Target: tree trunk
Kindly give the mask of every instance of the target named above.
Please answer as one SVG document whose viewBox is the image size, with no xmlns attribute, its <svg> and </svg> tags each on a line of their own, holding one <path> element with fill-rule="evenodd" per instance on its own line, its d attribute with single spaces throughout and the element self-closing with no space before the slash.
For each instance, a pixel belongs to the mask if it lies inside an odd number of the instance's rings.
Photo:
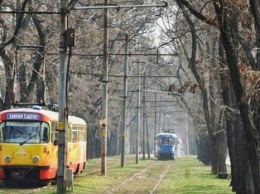
<svg viewBox="0 0 260 194">
<path fill-rule="evenodd" d="M 13 62 L 6 54 L 4 49 L 3 48 L 0 52 L 0 55 L 2 59 L 5 68 L 6 80 L 6 90 L 5 95 L 4 106 L 2 107 L 5 111 L 5 109 L 9 109 L 11 108 L 11 104 L 13 103 L 15 99 L 14 88 L 14 75 L 12 73 L 12 67 L 14 66 Z"/>
<path fill-rule="evenodd" d="M 198 156 L 200 158 L 198 158 L 202 163 L 206 165 L 210 165 L 211 163 L 211 153 L 212 151 L 211 146 L 212 146 L 208 136 L 204 137 L 201 137 L 199 141 L 199 145 L 198 148 L 199 146 L 198 153 L 199 153 Z"/>
<path fill-rule="evenodd" d="M 219 132 L 214 135 L 213 134 L 212 143 L 212 173 L 215 174 L 225 174 L 227 173 L 226 164 L 226 152 L 227 148 L 226 144 L 227 144 L 225 131 L 224 130 L 220 132 Z"/>
<path fill-rule="evenodd" d="M 243 138 L 245 138 L 245 149 L 247 149 L 243 156 L 245 160 L 247 160 L 249 165 L 243 165 L 240 170 L 243 172 L 250 172 L 249 170 L 251 169 L 254 185 L 252 189 L 253 193 L 260 193 L 260 188 L 259 165 L 258 147 L 257 136 L 257 132 L 255 127 L 253 121 L 252 113 L 248 104 L 242 100 L 245 94 L 245 87 L 243 82 L 241 78 L 240 71 L 238 65 L 238 58 L 235 47 L 237 48 L 235 44 L 236 36 L 238 32 L 237 27 L 237 19 L 235 14 L 227 10 L 223 12 L 224 10 L 220 9 L 219 5 L 215 5 L 216 13 L 220 16 L 221 25 L 222 23 L 221 29 L 222 43 L 225 49 L 231 78 L 233 87 L 235 92 L 236 99 L 239 104 L 240 115 L 243 122 L 244 128 L 244 134 Z M 249 179 L 244 179 L 243 184 L 241 184 L 238 193 L 248 193 L 247 186 L 252 181 Z M 246 177 L 244 173 L 242 177 Z"/>
<path fill-rule="evenodd" d="M 227 108 L 225 110 L 225 117 L 227 133 L 227 138 L 228 154 L 230 159 L 231 165 L 231 181 L 232 191 L 235 191 L 236 189 L 237 178 L 236 175 L 237 169 L 236 171 L 234 166 L 235 162 L 235 151 L 236 153 L 235 146 L 235 139 L 234 127 L 232 121 L 232 117 L 233 113 L 232 113 L 231 109 Z M 233 101 L 235 101 L 235 99 L 231 100 L 231 94 L 233 91 L 231 87 L 230 86 L 229 73 L 224 70 L 227 69 L 226 65 L 226 59 L 224 55 L 224 51 L 220 40 L 219 42 L 219 63 L 221 67 L 222 70 L 220 74 L 222 93 L 223 102 L 226 107 L 233 107 L 233 104 L 237 104 Z"/>
</svg>

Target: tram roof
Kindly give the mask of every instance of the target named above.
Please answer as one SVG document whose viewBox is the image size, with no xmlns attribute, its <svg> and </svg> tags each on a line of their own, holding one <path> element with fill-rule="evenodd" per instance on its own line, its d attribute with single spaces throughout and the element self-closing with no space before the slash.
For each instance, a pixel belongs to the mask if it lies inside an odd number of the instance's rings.
<svg viewBox="0 0 260 194">
<path fill-rule="evenodd" d="M 53 121 L 57 121 L 59 120 L 59 116 L 58 112 L 56 112 L 48 110 L 42 109 L 24 108 L 14 108 L 6 110 L 0 112 L 0 118 L 1 120 L 5 120 L 5 118 L 3 118 L 3 115 L 6 115 L 8 113 L 32 113 L 39 114 L 43 116 L 48 120 Z M 68 123 L 70 124 L 72 123 L 77 124 L 86 125 L 86 123 L 84 119 L 74 116 L 69 115 L 68 119 Z"/>
<path fill-rule="evenodd" d="M 170 136 L 174 138 L 177 138 L 177 135 L 173 133 L 165 132 L 163 132 L 156 135 L 156 137 Z"/>
</svg>

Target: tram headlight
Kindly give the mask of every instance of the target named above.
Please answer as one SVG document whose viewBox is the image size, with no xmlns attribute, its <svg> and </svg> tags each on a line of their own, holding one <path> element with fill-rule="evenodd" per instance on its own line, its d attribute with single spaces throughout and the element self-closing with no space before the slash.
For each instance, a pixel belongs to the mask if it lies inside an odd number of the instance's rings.
<svg viewBox="0 0 260 194">
<path fill-rule="evenodd" d="M 5 162 L 8 162 L 8 164 L 11 160 L 11 156 L 7 155 L 5 157 Z"/>
<path fill-rule="evenodd" d="M 34 163 L 35 163 L 39 162 L 40 158 L 39 156 L 34 156 L 32 159 Z"/>
</svg>

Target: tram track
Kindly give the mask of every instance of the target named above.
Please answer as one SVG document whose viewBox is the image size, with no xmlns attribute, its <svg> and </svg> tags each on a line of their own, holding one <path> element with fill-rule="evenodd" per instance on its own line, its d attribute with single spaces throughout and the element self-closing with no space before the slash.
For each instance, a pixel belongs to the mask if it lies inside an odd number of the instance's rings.
<svg viewBox="0 0 260 194">
<path fill-rule="evenodd" d="M 128 156 L 125 164 L 126 166 L 133 165 L 133 168 L 136 168 L 132 174 L 126 171 L 124 178 L 109 186 L 102 192 L 98 191 L 94 189 L 90 192 L 95 192 L 101 194 L 123 194 L 131 194 L 133 193 L 138 194 L 142 194 L 146 193 L 153 194 L 158 190 L 158 188 L 169 171 L 171 171 L 174 162 L 170 160 L 161 161 L 156 159 L 151 159 L 146 161 L 147 165 L 141 166 L 134 164 L 134 156 Z M 77 182 L 82 180 L 88 177 L 95 177 L 100 176 L 100 165 L 99 160 L 93 159 L 96 161 L 91 161 L 87 163 L 84 171 L 80 174 L 76 175 L 74 180 L 75 184 L 79 184 Z M 12 194 L 17 193 L 22 193 L 26 194 L 31 193 L 48 193 L 48 190 L 56 189 L 54 184 L 49 186 L 32 188 L 1 188 L 0 193 Z M 107 169 L 110 173 L 111 178 L 113 177 L 112 172 L 116 169 L 120 168 L 120 161 L 118 157 L 107 158 Z M 75 178 L 79 176 L 79 179 Z"/>
<path fill-rule="evenodd" d="M 85 169 L 82 173 L 75 175 L 75 177 L 80 176 L 92 175 L 97 174 L 101 172 L 100 166 L 96 164 L 90 164 L 88 162 Z M 119 164 L 119 162 L 117 163 L 115 163 L 115 158 L 113 158 L 113 160 L 112 158 L 110 162 L 110 159 L 107 159 L 107 164 L 106 168 L 108 169 L 110 168 L 117 167 Z M 131 159 L 130 161 L 128 160 L 129 161 L 125 161 L 126 166 L 128 163 L 132 163 Z M 119 161 L 119 159 L 117 160 Z"/>
<path fill-rule="evenodd" d="M 154 187 L 150 192 L 149 194 L 153 194 L 156 190 L 158 186 L 168 172 L 169 170 L 172 166 L 172 164 L 169 164 L 165 171 L 163 171 L 158 180 Z"/>
<path fill-rule="evenodd" d="M 169 170 L 172 166 L 172 161 L 157 161 L 155 162 L 150 164 L 146 167 L 142 169 L 138 172 L 134 174 L 130 177 L 124 180 L 120 183 L 112 188 L 108 191 L 105 192 L 105 194 L 129 193 L 147 193 L 151 194 L 155 193 L 157 189 L 161 182 L 167 174 Z M 140 191 L 136 191 L 136 187 L 138 187 Z M 141 186 L 140 188 L 140 184 L 142 184 Z"/>
</svg>

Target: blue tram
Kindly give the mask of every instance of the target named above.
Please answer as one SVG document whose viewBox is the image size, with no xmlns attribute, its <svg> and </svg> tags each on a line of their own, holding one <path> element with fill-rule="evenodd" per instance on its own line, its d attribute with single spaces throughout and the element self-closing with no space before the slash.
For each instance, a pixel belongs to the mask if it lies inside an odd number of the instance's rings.
<svg viewBox="0 0 260 194">
<path fill-rule="evenodd" d="M 177 153 L 178 141 L 177 135 L 171 132 L 163 132 L 156 135 L 156 156 L 159 160 L 166 159 L 172 159 L 172 160 L 177 157 Z"/>
</svg>

